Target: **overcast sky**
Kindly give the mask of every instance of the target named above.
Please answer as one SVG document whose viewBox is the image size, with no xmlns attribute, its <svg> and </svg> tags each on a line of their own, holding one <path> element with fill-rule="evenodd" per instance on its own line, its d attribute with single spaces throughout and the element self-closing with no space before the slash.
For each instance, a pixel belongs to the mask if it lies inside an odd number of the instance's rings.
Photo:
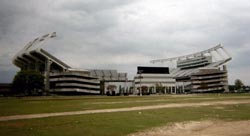
<svg viewBox="0 0 250 136">
<path fill-rule="evenodd" d="M 0 82 L 12 82 L 12 78 L 19 69 L 11 63 L 14 55 L 30 41 L 39 36 L 55 31 L 60 44 L 55 45 L 51 44 L 46 47 L 52 54 L 73 67 L 85 69 L 116 69 L 121 72 L 127 72 L 132 78 L 136 71 L 136 66 L 141 65 L 148 65 L 150 60 L 173 57 L 187 54 L 207 49 L 221 43 L 226 48 L 233 58 L 228 65 L 230 83 L 232 83 L 238 78 L 242 80 L 244 84 L 250 85 L 250 0 L 0 0 Z"/>
</svg>

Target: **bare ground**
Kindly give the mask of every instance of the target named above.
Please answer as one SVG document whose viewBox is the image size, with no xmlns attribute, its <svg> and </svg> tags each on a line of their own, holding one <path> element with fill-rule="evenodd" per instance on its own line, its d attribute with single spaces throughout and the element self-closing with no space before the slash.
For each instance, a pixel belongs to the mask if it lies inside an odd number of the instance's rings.
<svg viewBox="0 0 250 136">
<path fill-rule="evenodd" d="M 26 119 L 39 118 L 52 117 L 59 116 L 78 115 L 87 114 L 102 113 L 117 112 L 134 111 L 149 110 L 156 109 L 169 108 L 188 107 L 195 107 L 206 106 L 217 105 L 215 106 L 224 105 L 230 105 L 243 104 L 250 103 L 250 100 L 225 100 L 223 101 L 215 101 L 209 102 L 191 103 L 180 103 L 174 104 L 176 103 L 169 104 L 165 104 L 149 106 L 141 106 L 124 108 L 108 109 L 93 110 L 75 111 L 66 112 L 50 113 L 32 114 L 22 115 L 18 115 L 4 116 L 0 117 L 0 121 L 6 121 L 13 120 Z"/>
<path fill-rule="evenodd" d="M 176 123 L 169 125 L 161 127 L 155 128 L 141 132 L 133 133 L 135 134 L 131 134 L 128 136 L 250 136 L 250 120 L 246 121 L 237 121 L 229 122 L 221 121 L 217 121 L 213 120 L 215 121 L 195 121 L 179 123 Z"/>
</svg>

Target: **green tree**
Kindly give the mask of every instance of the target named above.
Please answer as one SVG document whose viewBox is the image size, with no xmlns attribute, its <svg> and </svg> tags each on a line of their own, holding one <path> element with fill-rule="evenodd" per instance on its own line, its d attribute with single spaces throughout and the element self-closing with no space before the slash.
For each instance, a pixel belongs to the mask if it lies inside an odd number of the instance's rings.
<svg viewBox="0 0 250 136">
<path fill-rule="evenodd" d="M 39 91 L 43 90 L 44 86 L 44 77 L 41 73 L 34 71 L 19 71 L 15 76 L 12 85 L 12 90 L 13 90 L 17 93 L 27 95 L 34 95 L 38 94 Z"/>
<path fill-rule="evenodd" d="M 239 91 L 241 91 L 244 85 L 242 81 L 240 79 L 236 79 L 235 82 L 235 89 Z"/>
</svg>

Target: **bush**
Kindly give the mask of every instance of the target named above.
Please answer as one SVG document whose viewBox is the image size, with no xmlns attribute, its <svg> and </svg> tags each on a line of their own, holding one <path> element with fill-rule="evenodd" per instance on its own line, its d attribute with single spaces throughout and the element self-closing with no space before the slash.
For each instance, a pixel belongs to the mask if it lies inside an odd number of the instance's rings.
<svg viewBox="0 0 250 136">
<path fill-rule="evenodd" d="M 41 73 L 34 71 L 19 71 L 15 76 L 12 85 L 12 89 L 15 93 L 19 94 L 30 95 L 38 95 L 40 92 L 41 94 L 44 87 L 44 77 Z"/>
</svg>

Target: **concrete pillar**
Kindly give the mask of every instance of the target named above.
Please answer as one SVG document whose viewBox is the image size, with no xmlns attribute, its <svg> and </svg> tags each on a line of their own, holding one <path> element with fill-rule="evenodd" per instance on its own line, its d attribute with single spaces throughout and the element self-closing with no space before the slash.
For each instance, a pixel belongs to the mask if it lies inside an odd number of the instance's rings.
<svg viewBox="0 0 250 136">
<path fill-rule="evenodd" d="M 45 63 L 45 94 L 46 96 L 49 92 L 50 88 L 49 73 L 50 75 L 50 67 L 52 63 L 52 61 L 48 59 L 47 59 Z"/>
<path fill-rule="evenodd" d="M 166 94 L 166 91 L 167 87 L 165 87 L 164 90 L 164 94 Z"/>
<path fill-rule="evenodd" d="M 174 88 L 175 94 L 177 94 L 178 88 L 177 87 L 179 86 L 175 85 L 175 90 Z"/>
<path fill-rule="evenodd" d="M 177 90 L 176 93 L 179 94 L 180 93 L 180 89 L 178 85 L 176 89 Z"/>
<path fill-rule="evenodd" d="M 185 93 L 185 89 L 184 84 L 183 82 L 182 89 L 182 93 Z"/>
<path fill-rule="evenodd" d="M 154 93 L 156 93 L 156 85 L 154 85 L 154 89 L 153 87 L 154 90 Z"/>
</svg>

